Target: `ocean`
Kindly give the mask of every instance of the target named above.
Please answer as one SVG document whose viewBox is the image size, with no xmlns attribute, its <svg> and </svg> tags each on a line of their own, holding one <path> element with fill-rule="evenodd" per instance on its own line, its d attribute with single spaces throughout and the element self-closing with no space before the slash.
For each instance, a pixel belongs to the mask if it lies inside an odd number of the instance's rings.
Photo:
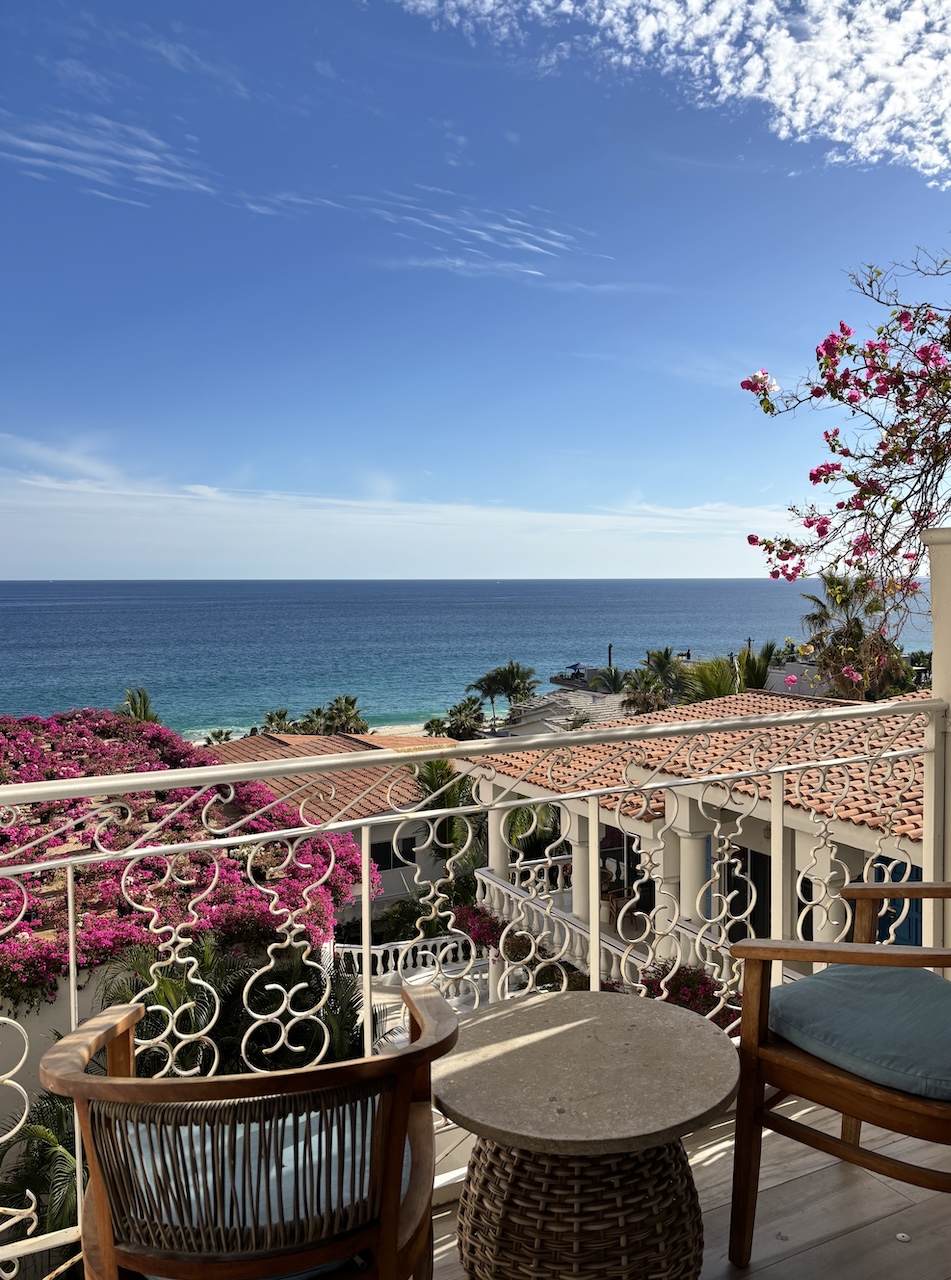
<svg viewBox="0 0 951 1280">
<path fill-rule="evenodd" d="M 763 580 L 624 580 L 378 581 L 188 581 L 0 582 L 0 713 L 48 715 L 72 707 L 119 705 L 127 687 L 145 686 L 163 723 L 194 739 L 217 727 L 243 733 L 270 709 L 287 706 L 292 716 L 343 693 L 354 694 L 372 728 L 418 726 L 463 697 L 468 683 L 511 658 L 534 668 L 545 689 L 549 677 L 572 663 L 606 666 L 610 643 L 615 666 L 636 667 L 649 648 L 669 646 L 701 658 L 739 650 L 751 637 L 754 647 L 769 639 L 801 638 L 802 592 L 815 586 Z M 929 618 L 908 625 L 902 639 L 906 650 L 932 647 Z"/>
</svg>

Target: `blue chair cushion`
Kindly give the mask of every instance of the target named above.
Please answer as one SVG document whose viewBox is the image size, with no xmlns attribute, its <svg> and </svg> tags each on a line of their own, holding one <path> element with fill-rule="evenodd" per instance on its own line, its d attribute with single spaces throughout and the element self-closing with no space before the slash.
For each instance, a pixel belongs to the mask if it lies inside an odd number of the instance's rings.
<svg viewBox="0 0 951 1280">
<path fill-rule="evenodd" d="M 836 965 L 773 990 L 771 995 L 769 1029 L 808 1053 L 871 1082 L 929 1098 L 951 1101 L 951 983 L 930 970 L 875 966 Z"/>
</svg>

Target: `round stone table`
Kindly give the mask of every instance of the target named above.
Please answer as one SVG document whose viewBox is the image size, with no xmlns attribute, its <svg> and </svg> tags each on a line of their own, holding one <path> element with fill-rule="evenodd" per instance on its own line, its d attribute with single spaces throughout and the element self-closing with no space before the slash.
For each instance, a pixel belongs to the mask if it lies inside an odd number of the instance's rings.
<svg viewBox="0 0 951 1280">
<path fill-rule="evenodd" d="M 463 1267 L 473 1280 L 693 1280 L 701 1273 L 703 1241 L 699 1203 L 680 1137 L 717 1118 L 736 1096 L 739 1054 L 727 1036 L 703 1017 L 662 1002 L 613 993 L 573 992 L 520 998 L 488 1006 L 461 1020 L 457 1048 L 432 1066 L 434 1099 L 441 1112 L 477 1136 L 459 1208 L 459 1244 Z"/>
</svg>

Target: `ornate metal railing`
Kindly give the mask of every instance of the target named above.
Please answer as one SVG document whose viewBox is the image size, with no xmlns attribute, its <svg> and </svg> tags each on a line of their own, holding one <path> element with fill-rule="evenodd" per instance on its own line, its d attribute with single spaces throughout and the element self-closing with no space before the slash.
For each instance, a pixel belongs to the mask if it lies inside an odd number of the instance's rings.
<svg viewBox="0 0 951 1280">
<path fill-rule="evenodd" d="M 844 938 L 851 920 L 838 891 L 848 879 L 942 878 L 945 870 L 933 838 L 932 809 L 944 777 L 942 702 L 917 698 L 888 704 L 811 709 L 793 714 L 630 726 L 524 739 L 497 739 L 423 751 L 373 751 L 373 781 L 344 787 L 348 775 L 368 767 L 367 753 L 292 760 L 296 786 L 275 801 L 267 782 L 291 772 L 283 761 L 0 786 L 0 986 L 7 1008 L 0 1020 L 0 1103 L 7 1118 L 0 1175 L 17 1159 L 49 1026 L 65 1031 L 110 991 L 122 990 L 147 1006 L 137 1049 L 141 1070 L 170 1076 L 303 1065 L 374 1046 L 374 1020 L 340 1007 L 371 1009 L 388 981 L 435 981 L 461 1008 L 547 989 L 612 984 L 636 993 L 683 999 L 728 1027 L 738 1016 L 740 975 L 728 949 L 742 935 Z M 381 948 L 373 939 L 375 873 L 370 851 L 383 835 L 413 892 L 404 937 Z M 76 1228 L 42 1234 L 41 1207 L 35 1195 L 0 1210 L 0 1276 L 14 1276 L 21 1258 L 76 1241 Z M 941 916 L 911 920 L 906 903 L 882 922 L 887 940 L 919 927 L 926 942 L 941 937 Z M 347 948 L 331 945 L 335 918 L 352 889 L 358 906 L 362 941 Z M 56 1002 L 25 1015 L 22 1008 L 44 983 L 59 990 Z M 341 1023 L 357 1027 L 358 1042 L 340 1045 Z M 422 774 L 414 800 L 404 799 L 407 776 Z M 433 760 L 451 760 L 451 772 L 427 768 Z"/>
</svg>

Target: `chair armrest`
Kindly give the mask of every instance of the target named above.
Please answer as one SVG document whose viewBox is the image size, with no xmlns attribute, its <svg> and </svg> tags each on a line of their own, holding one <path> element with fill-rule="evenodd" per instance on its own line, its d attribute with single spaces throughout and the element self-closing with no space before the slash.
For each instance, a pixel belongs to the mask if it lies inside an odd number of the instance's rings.
<svg viewBox="0 0 951 1280">
<path fill-rule="evenodd" d="M 884 881 L 871 883 L 851 883 L 844 886 L 839 894 L 842 899 L 851 900 L 898 898 L 909 899 L 938 898 L 951 898 L 951 883 L 935 882 L 903 882 L 897 883 Z"/>
<path fill-rule="evenodd" d="M 731 956 L 743 960 L 812 962 L 924 968 L 937 967 L 951 967 L 951 949 L 848 943 L 830 943 L 802 941 L 760 939 L 749 939 L 738 942 L 731 947 Z"/>
<path fill-rule="evenodd" d="M 109 1008 L 91 1018 L 46 1050 L 40 1061 L 39 1076 L 41 1085 L 53 1093 L 73 1097 L 82 1096 L 81 1085 L 87 1065 L 93 1056 L 102 1048 L 112 1046 L 117 1039 L 130 1031 L 145 1013 L 144 1005 L 136 1003 Z"/>
<path fill-rule="evenodd" d="M 458 1038 L 458 1016 L 437 989 L 431 985 L 410 987 L 404 983 L 402 990 L 402 999 L 408 1011 L 411 1048 L 414 1052 L 432 1047 L 432 1058 L 441 1056 L 454 1046 Z"/>
</svg>

